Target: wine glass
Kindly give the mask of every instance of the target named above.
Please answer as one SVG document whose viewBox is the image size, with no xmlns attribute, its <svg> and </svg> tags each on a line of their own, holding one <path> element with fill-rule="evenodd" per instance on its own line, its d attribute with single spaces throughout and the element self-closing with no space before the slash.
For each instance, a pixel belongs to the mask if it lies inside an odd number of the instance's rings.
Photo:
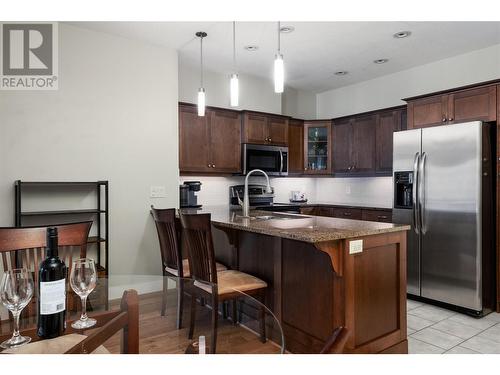
<svg viewBox="0 0 500 375">
<path fill-rule="evenodd" d="M 14 330 L 11 338 L 1 343 L 0 347 L 7 349 L 8 348 L 15 348 L 26 344 L 31 341 L 31 337 L 21 336 L 19 332 L 19 318 L 22 311 L 30 301 L 34 292 L 34 285 L 31 272 L 23 268 L 21 269 L 15 269 L 4 271 L 0 285 L 0 299 L 3 305 L 12 313 L 14 320 Z"/>
<path fill-rule="evenodd" d="M 86 313 L 86 303 L 88 295 L 94 290 L 97 282 L 97 276 L 95 264 L 93 259 L 85 258 L 73 261 L 70 277 L 70 285 L 74 292 L 80 296 L 82 303 L 82 311 L 80 319 L 74 322 L 71 326 L 76 329 L 83 329 L 91 327 L 96 324 L 96 320 L 88 317 Z"/>
</svg>

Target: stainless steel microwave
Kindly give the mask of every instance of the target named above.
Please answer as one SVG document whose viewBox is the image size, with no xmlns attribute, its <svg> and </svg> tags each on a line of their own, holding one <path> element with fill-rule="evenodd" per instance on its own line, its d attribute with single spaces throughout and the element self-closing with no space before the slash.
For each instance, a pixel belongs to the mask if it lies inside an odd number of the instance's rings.
<svg viewBox="0 0 500 375">
<path fill-rule="evenodd" d="M 243 144 L 242 147 L 242 158 L 243 174 L 245 175 L 250 171 L 254 169 L 261 169 L 271 176 L 284 176 L 288 175 L 288 147 L 273 146 L 267 145 Z"/>
</svg>

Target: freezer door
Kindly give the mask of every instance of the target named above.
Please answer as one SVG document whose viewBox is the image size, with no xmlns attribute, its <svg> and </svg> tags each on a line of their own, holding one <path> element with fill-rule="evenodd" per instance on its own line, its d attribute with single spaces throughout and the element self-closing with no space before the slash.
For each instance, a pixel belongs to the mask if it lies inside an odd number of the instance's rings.
<svg viewBox="0 0 500 375">
<path fill-rule="evenodd" d="M 481 281 L 481 213 L 482 139 L 481 122 L 467 123 L 422 129 L 422 161 L 420 167 L 422 188 L 420 194 L 422 218 L 421 260 L 422 270 L 421 275 L 422 279 L 421 286 L 422 296 L 428 298 L 478 311 L 482 310 Z"/>
<path fill-rule="evenodd" d="M 418 231 L 413 218 L 415 214 L 414 209 L 405 209 L 393 208 L 393 223 L 412 225 L 412 229 L 407 232 L 407 292 L 413 295 L 420 296 L 420 248 Z M 415 156 L 420 154 L 421 148 L 421 129 L 416 129 L 399 132 L 395 132 L 393 136 L 393 168 L 394 172 L 414 171 L 415 163 Z M 414 174 L 414 190 L 415 188 L 415 180 L 416 176 Z M 394 176 L 393 178 L 393 187 L 394 185 Z"/>
</svg>

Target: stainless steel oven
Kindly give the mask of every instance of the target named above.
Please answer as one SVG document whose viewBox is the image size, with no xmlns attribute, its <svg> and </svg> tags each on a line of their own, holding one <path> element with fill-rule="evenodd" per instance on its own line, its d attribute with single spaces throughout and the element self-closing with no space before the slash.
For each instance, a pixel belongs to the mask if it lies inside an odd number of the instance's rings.
<svg viewBox="0 0 500 375">
<path fill-rule="evenodd" d="M 288 175 L 288 147 L 273 146 L 267 145 L 243 144 L 242 151 L 242 156 L 243 174 L 245 175 L 250 171 L 254 169 L 260 169 L 264 171 L 269 175 L 276 176 L 284 176 Z"/>
</svg>

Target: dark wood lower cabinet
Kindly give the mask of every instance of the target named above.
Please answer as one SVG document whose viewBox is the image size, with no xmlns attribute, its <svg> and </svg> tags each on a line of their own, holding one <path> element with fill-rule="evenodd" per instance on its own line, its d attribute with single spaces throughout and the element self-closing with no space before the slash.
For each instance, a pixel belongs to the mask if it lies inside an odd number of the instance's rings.
<svg viewBox="0 0 500 375">
<path fill-rule="evenodd" d="M 357 220 L 381 222 L 385 222 L 389 223 L 392 222 L 392 210 L 383 208 L 372 208 L 341 206 L 318 205 L 312 206 L 301 207 L 300 212 L 302 214 L 316 216 L 332 217 Z"/>
<path fill-rule="evenodd" d="M 357 220 L 361 220 L 362 218 L 362 210 L 358 208 L 333 208 L 333 217 L 338 218 Z"/>
<path fill-rule="evenodd" d="M 387 222 L 389 223 L 392 222 L 392 210 L 373 210 L 363 209 L 362 212 L 362 220 L 366 221 Z"/>
</svg>

